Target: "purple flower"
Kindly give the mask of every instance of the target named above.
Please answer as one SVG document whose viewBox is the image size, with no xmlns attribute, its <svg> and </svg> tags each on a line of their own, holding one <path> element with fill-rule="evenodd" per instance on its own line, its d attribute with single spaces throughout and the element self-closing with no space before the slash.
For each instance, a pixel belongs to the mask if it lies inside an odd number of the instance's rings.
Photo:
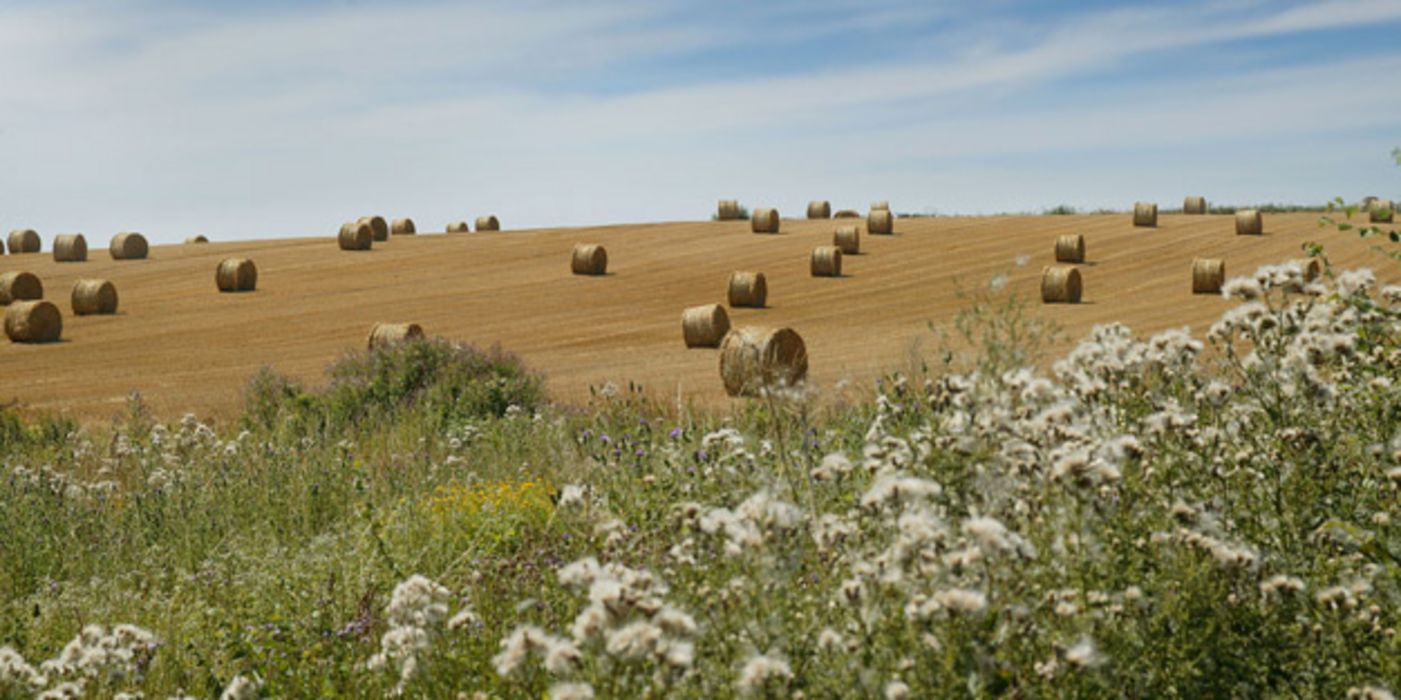
<svg viewBox="0 0 1401 700">
<path fill-rule="evenodd" d="M 612 441 L 609 435 L 605 433 L 600 435 L 600 441 L 604 444 L 611 444 Z"/>
<path fill-rule="evenodd" d="M 678 426 L 672 429 L 669 433 L 669 437 L 674 440 L 679 439 L 683 433 L 682 428 Z"/>
</svg>

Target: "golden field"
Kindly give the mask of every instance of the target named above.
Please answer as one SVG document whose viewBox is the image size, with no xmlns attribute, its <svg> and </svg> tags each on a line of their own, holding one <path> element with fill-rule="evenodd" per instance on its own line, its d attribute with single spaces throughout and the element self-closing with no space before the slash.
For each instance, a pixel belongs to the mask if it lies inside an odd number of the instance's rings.
<svg viewBox="0 0 1401 700">
<path fill-rule="evenodd" d="M 340 251 L 333 236 L 152 247 L 148 260 L 111 261 L 106 236 L 88 232 L 89 262 L 55 264 L 49 251 L 53 233 L 44 231 L 44 254 L 0 257 L 0 271 L 26 269 L 42 277 L 46 296 L 64 312 L 63 341 L 49 346 L 0 343 L 0 401 L 101 421 L 119 413 L 135 389 L 159 415 L 232 416 L 241 404 L 243 384 L 261 365 L 314 383 L 337 354 L 362 347 L 373 322 L 420 322 L 427 332 L 485 346 L 499 343 L 545 374 L 554 399 L 583 400 L 590 386 L 635 381 L 656 395 L 711 406 L 725 405 L 715 350 L 683 347 L 679 316 L 686 306 L 724 302 L 728 276 L 732 270 L 762 271 L 769 281 L 767 309 L 729 309 L 732 325 L 790 325 L 807 341 L 812 381 L 823 390 L 867 383 L 886 370 L 905 368 L 918 352 L 932 358 L 938 341 L 928 324 L 947 325 L 965 301 L 958 292 L 984 287 L 997 273 L 1064 329 L 1064 346 L 1095 324 L 1121 320 L 1141 334 L 1186 325 L 1198 336 L 1234 301 L 1190 293 L 1191 261 L 1197 257 L 1224 257 L 1228 277 L 1253 272 L 1257 266 L 1300 256 L 1304 240 L 1321 241 L 1335 267 L 1372 267 L 1381 282 L 1401 280 L 1401 265 L 1370 249 L 1374 243 L 1318 226 L 1316 213 L 1265 215 L 1265 236 L 1236 236 L 1233 216 L 1161 215 L 1158 228 L 1134 228 L 1128 215 L 948 217 L 898 219 L 894 236 L 865 236 L 863 220 L 783 220 L 780 235 L 751 234 L 748 221 L 685 222 L 391 237 L 367 252 Z M 1083 304 L 1040 305 L 1038 292 L 1041 268 L 1052 263 L 1055 237 L 1068 232 L 1086 236 Z M 809 253 L 816 245 L 830 245 L 838 223 L 862 223 L 862 254 L 844 259 L 842 279 L 809 277 Z M 72 316 L 68 296 L 79 278 L 108 278 L 119 288 L 120 308 L 115 316 Z M 216 264 L 229 256 L 250 257 L 259 268 L 257 292 L 221 295 L 213 284 Z M 602 243 L 610 256 L 607 277 L 570 275 L 570 252 L 577 242 Z"/>
</svg>

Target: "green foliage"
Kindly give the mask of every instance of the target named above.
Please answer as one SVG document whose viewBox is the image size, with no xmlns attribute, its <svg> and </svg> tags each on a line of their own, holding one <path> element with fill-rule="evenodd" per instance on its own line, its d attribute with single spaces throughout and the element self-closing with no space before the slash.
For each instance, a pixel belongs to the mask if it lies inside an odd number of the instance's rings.
<svg viewBox="0 0 1401 700">
<path fill-rule="evenodd" d="M 486 351 L 440 339 L 424 339 L 348 354 L 328 369 L 330 384 L 325 390 L 309 391 L 292 380 L 264 370 L 251 379 L 246 392 L 244 424 L 265 430 L 290 427 L 297 433 L 335 431 L 398 420 L 410 414 L 440 426 L 483 417 L 502 417 L 511 406 L 532 412 L 544 399 L 543 381 L 525 368 L 515 356 L 496 348 Z"/>
<path fill-rule="evenodd" d="M 749 210 L 746 206 L 741 205 L 738 210 L 737 220 L 748 220 L 751 218 L 751 214 Z M 710 220 L 715 221 L 719 220 L 719 213 L 713 213 Z"/>
<path fill-rule="evenodd" d="M 125 419 L 106 427 L 24 422 L 0 410 L 0 641 L 34 665 L 57 656 L 85 625 L 137 624 L 159 640 L 120 672 L 93 675 L 86 694 L 218 697 L 235 676 L 261 679 L 263 697 L 454 697 L 479 690 L 491 697 L 546 697 L 557 682 L 588 682 L 598 697 L 892 697 L 903 683 L 912 697 L 1343 697 L 1362 685 L 1401 685 L 1401 431 L 1401 290 L 1365 294 L 1368 276 L 1342 273 L 1326 292 L 1304 296 L 1292 280 L 1260 291 L 1211 330 L 1211 352 L 1175 330 L 1141 341 L 1117 325 L 1099 328 L 1050 372 L 1036 370 L 1056 332 L 1001 283 L 965 293 L 966 307 L 942 333 L 943 362 L 889 375 L 854 404 L 819 404 L 803 391 L 777 393 L 718 414 L 660 402 L 636 386 L 599 388 L 588 407 L 544 406 L 535 380 L 507 355 L 430 342 L 353 355 L 334 366 L 328 387 L 313 391 L 265 370 L 251 380 L 243 430 L 221 432 L 192 418 L 161 424 L 134 398 Z M 517 667 L 503 674 L 499 656 L 521 629 L 533 640 Z M 593 558 L 601 585 L 568 583 L 565 568 Z M 606 636 L 576 624 L 597 600 Z M 765 680 L 744 680 L 760 655 L 778 668 Z M 35 694 L 0 674 L 0 698 Z M 407 647 L 413 664 L 374 658 Z"/>
<path fill-rule="evenodd" d="M 986 374 L 995 375 L 1008 370 L 1037 364 L 1042 358 L 1040 352 L 1060 338 L 1060 329 L 1055 323 L 1035 314 L 1025 297 L 1005 292 L 1006 274 L 998 274 L 989 285 L 971 290 L 960 288 L 956 293 L 962 304 L 955 314 L 951 329 L 930 325 L 940 341 L 943 370 L 976 370 Z"/>
<path fill-rule="evenodd" d="M 1365 214 L 1358 205 L 1346 203 L 1342 197 L 1336 197 L 1326 205 L 1326 215 L 1319 217 L 1319 227 L 1330 227 L 1344 233 L 1355 231 L 1360 238 L 1383 237 L 1392 243 L 1401 243 L 1401 231 L 1389 226 L 1385 227 L 1370 223 L 1359 225 L 1351 223 L 1352 216 L 1360 214 Z M 1394 259 L 1401 260 L 1401 249 L 1386 249 L 1376 246 L 1374 250 Z M 1335 212 L 1343 214 L 1343 220 L 1339 220 L 1334 217 Z"/>
<path fill-rule="evenodd" d="M 1070 205 L 1062 204 L 1043 212 L 1043 214 L 1050 215 L 1074 215 L 1079 213 L 1077 209 Z"/>
</svg>

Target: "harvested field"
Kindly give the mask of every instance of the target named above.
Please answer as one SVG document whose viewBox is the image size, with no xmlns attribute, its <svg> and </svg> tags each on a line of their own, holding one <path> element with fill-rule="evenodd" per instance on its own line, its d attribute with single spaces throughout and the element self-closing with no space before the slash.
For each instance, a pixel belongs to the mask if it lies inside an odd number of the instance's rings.
<svg viewBox="0 0 1401 700">
<path fill-rule="evenodd" d="M 121 291 L 121 309 L 113 316 L 72 317 L 65 308 L 63 342 L 49 345 L 0 344 L 0 400 L 104 421 L 122 410 L 128 393 L 138 388 L 156 414 L 177 416 L 185 411 L 225 418 L 237 412 L 244 383 L 262 364 L 310 382 L 321 382 L 323 368 L 342 352 L 363 348 L 366 328 L 383 319 L 412 318 L 436 334 L 487 346 L 498 342 L 544 373 L 555 399 L 584 401 L 590 385 L 636 380 L 658 395 L 717 407 L 727 405 L 714 351 L 687 349 L 677 339 L 677 317 L 684 308 L 723 301 L 732 270 L 764 270 L 770 290 L 766 309 L 728 309 L 734 326 L 790 326 L 804 337 L 810 357 L 810 380 L 829 390 L 843 378 L 865 384 L 883 370 L 908 368 L 913 350 L 933 355 L 937 345 L 925 322 L 947 325 L 962 302 L 955 291 L 980 287 L 997 273 L 1008 273 L 1008 287 L 1034 303 L 1032 312 L 1057 321 L 1067 330 L 1060 351 L 1094 324 L 1121 320 L 1142 334 L 1187 325 L 1199 336 L 1233 301 L 1192 293 L 1183 276 L 1195 257 L 1222 258 L 1232 275 L 1249 274 L 1259 265 L 1297 258 L 1303 240 L 1322 240 L 1335 265 L 1373 268 L 1382 282 L 1401 282 L 1401 265 L 1367 249 L 1372 242 L 1317 227 L 1317 214 L 1271 214 L 1265 236 L 1236 236 L 1232 215 L 1160 215 L 1157 229 L 1134 228 L 1130 215 L 902 218 L 895 236 L 870 236 L 837 280 L 809 277 L 810 250 L 832 240 L 832 222 L 787 219 L 779 236 L 753 236 L 748 221 L 664 223 L 569 229 L 524 230 L 509 236 L 402 236 L 372 256 L 340 255 L 327 238 L 155 246 L 152 263 L 136 266 L 97 257 L 82 265 L 57 264 L 48 256 L 0 257 L 0 272 L 23 268 L 40 276 L 46 289 L 69 290 L 79 277 L 110 279 Z M 1039 304 L 1040 269 L 1053 262 L 1048 240 L 1080 232 L 1096 255 L 1083 271 L 1088 281 L 1083 304 Z M 560 265 L 581 238 L 606 246 L 617 258 L 606 281 L 571 275 Z M 259 265 L 258 292 L 220 295 L 210 278 L 220 259 L 249 256 Z"/>
</svg>

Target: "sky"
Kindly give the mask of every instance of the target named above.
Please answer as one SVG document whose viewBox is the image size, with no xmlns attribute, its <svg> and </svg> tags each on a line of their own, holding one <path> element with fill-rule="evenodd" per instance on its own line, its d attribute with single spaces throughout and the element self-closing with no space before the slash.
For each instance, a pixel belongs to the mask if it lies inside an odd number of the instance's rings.
<svg viewBox="0 0 1401 700">
<path fill-rule="evenodd" d="M 365 214 L 413 217 L 423 232 L 492 212 L 509 228 L 705 219 L 720 198 L 800 216 L 813 198 L 856 210 L 885 199 L 899 212 L 962 214 L 1042 210 L 1056 206 L 1127 208 L 1140 199 L 1175 207 L 1189 194 L 1217 203 L 1314 202 L 1374 194 L 1401 200 L 1401 169 L 1389 154 L 1401 139 L 1401 0 L 1204 0 L 1187 2 L 859 0 L 484 0 L 477 2 L 0 0 L 0 231 L 26 226 L 42 233 L 81 232 L 100 242 L 117 231 L 140 231 L 154 242 L 174 242 L 199 233 L 218 240 L 335 234 L 341 223 Z"/>
</svg>

